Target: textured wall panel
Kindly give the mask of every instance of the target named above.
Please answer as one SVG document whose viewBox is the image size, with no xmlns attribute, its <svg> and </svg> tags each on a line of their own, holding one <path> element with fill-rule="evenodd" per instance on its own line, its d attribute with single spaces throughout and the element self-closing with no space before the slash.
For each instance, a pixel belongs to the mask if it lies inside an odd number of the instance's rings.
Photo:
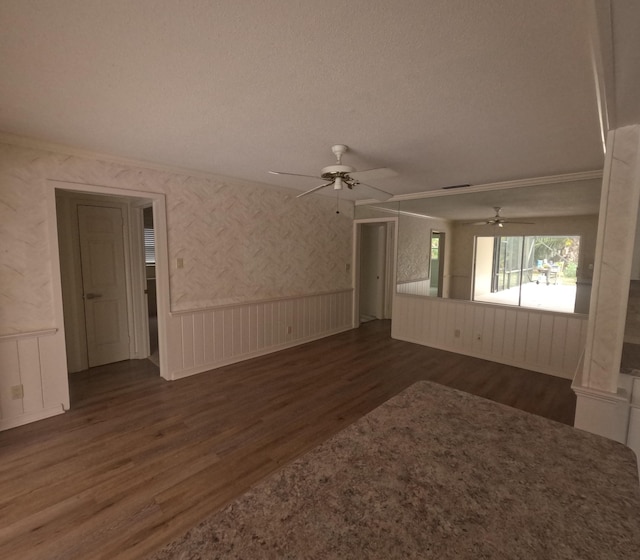
<svg viewBox="0 0 640 560">
<path fill-rule="evenodd" d="M 572 379 L 585 346 L 587 317 L 581 316 L 572 316 L 530 309 L 505 308 L 456 300 L 396 295 L 394 302 L 394 316 L 392 324 L 392 337 L 399 339 L 538 371 Z"/>
<path fill-rule="evenodd" d="M 46 199 L 50 186 L 47 179 L 113 187 L 129 190 L 166 194 L 170 272 L 170 301 L 172 311 L 191 310 L 245 302 L 351 288 L 351 277 L 344 266 L 351 261 L 353 207 L 343 203 L 340 214 L 335 214 L 335 200 L 320 196 L 296 199 L 295 192 L 259 185 L 183 175 L 8 145 L 0 143 L 0 245 L 4 254 L 0 264 L 0 335 L 27 332 L 55 327 L 52 300 L 51 259 L 59 257 L 49 252 Z M 177 258 L 183 258 L 184 268 L 175 267 Z"/>
<path fill-rule="evenodd" d="M 179 322 L 180 328 L 174 332 L 181 332 L 176 342 L 180 349 L 174 351 L 170 374 L 174 379 L 194 374 L 259 355 L 275 351 L 346 330 L 352 327 L 351 313 L 353 302 L 353 291 L 349 290 L 262 302 L 234 305 L 221 308 L 212 308 L 194 312 L 179 312 L 172 315 L 172 320 Z"/>
<path fill-rule="evenodd" d="M 69 396 L 66 376 L 64 346 L 61 342 L 61 333 L 51 330 L 13 335 L 0 336 L 0 430 L 7 429 L 56 414 L 62 413 L 64 409 L 69 407 Z M 12 388 L 22 388 L 22 397 L 13 398 Z"/>
</svg>

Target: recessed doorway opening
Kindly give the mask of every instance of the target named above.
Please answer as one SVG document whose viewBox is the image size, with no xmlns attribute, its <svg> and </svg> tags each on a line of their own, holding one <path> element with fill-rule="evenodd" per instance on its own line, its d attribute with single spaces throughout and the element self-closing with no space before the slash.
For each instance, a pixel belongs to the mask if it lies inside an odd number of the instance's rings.
<svg viewBox="0 0 640 560">
<path fill-rule="evenodd" d="M 106 365 L 131 360 L 151 359 L 162 377 L 167 378 L 165 349 L 166 333 L 165 321 L 168 314 L 168 265 L 166 257 L 166 223 L 164 219 L 164 196 L 89 185 L 51 181 L 54 185 L 55 219 L 60 270 L 61 301 L 59 306 L 60 322 L 64 327 L 68 374 L 97 372 Z"/>
</svg>

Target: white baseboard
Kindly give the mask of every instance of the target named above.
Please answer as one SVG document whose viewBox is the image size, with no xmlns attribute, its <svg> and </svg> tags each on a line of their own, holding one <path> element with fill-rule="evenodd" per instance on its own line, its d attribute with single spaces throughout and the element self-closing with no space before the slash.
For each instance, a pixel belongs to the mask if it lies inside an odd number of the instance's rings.
<svg viewBox="0 0 640 560">
<path fill-rule="evenodd" d="M 614 394 L 574 385 L 573 389 L 577 396 L 576 411 L 574 427 L 603 436 L 626 445 L 634 451 L 636 457 L 640 456 L 640 378 L 620 373 L 618 393 Z"/>
<path fill-rule="evenodd" d="M 48 418 L 56 415 L 63 414 L 65 411 L 62 405 L 52 408 L 31 413 L 25 413 L 18 417 L 14 418 L 0 419 L 0 431 L 6 430 L 30 423 Z"/>
</svg>

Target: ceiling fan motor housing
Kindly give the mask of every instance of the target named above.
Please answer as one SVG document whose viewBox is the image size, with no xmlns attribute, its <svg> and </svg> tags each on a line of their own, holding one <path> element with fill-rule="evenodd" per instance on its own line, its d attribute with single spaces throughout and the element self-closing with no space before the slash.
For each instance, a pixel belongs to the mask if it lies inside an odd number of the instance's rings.
<svg viewBox="0 0 640 560">
<path fill-rule="evenodd" d="M 326 180 L 334 181 L 333 186 L 334 190 L 341 190 L 345 186 L 351 190 L 357 182 L 348 175 L 356 170 L 352 166 L 337 164 L 323 168 L 321 172 L 321 177 Z"/>
<path fill-rule="evenodd" d="M 330 180 L 334 181 L 333 186 L 334 190 L 341 190 L 345 184 L 351 190 L 355 181 L 349 177 L 349 173 L 355 172 L 355 168 L 347 165 L 343 165 L 341 160 L 342 156 L 348 149 L 347 145 L 340 144 L 332 146 L 332 150 L 337 159 L 337 163 L 333 165 L 325 167 L 321 170 L 321 177 L 326 180 Z"/>
<path fill-rule="evenodd" d="M 324 179 L 332 179 L 338 177 L 344 178 L 348 178 L 348 174 L 354 172 L 355 168 L 351 166 L 345 165 L 339 164 L 341 165 L 333 165 L 325 167 L 321 170 L 321 177 Z"/>
</svg>

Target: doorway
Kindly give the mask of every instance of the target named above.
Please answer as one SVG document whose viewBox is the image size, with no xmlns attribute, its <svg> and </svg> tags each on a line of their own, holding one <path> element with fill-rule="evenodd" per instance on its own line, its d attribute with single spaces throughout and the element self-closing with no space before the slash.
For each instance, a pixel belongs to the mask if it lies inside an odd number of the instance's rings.
<svg viewBox="0 0 640 560">
<path fill-rule="evenodd" d="M 393 297 L 395 282 L 395 240 L 396 222 L 394 218 L 387 220 L 358 220 L 354 222 L 354 261 L 355 265 L 354 278 L 355 293 L 354 298 L 354 326 L 377 319 L 391 319 L 392 315 Z"/>
<path fill-rule="evenodd" d="M 61 310 L 64 318 L 68 373 L 73 373 L 124 360 L 149 358 L 151 354 L 151 337 L 155 334 L 156 364 L 164 375 L 161 331 L 164 327 L 155 295 L 157 262 L 156 236 L 152 236 L 152 244 L 144 242 L 144 219 L 145 209 L 152 223 L 156 204 L 163 206 L 157 199 L 123 195 L 116 189 L 94 187 L 98 192 L 81 191 L 78 184 L 69 189 L 60 187 L 68 183 L 54 182 L 56 215 L 62 294 Z M 146 256 L 151 249 L 154 255 L 153 274 L 153 293 L 149 294 L 147 285 Z M 161 263 L 167 277 L 157 291 L 162 295 L 168 286 L 168 271 L 165 263 Z M 155 328 L 150 328 L 149 319 L 152 312 L 155 318 Z M 166 228 L 161 233 L 166 236 Z"/>
<path fill-rule="evenodd" d="M 386 247 L 386 224 L 375 223 L 362 225 L 360 241 L 360 280 L 359 303 L 359 322 L 363 323 L 371 320 L 384 318 Z"/>
<path fill-rule="evenodd" d="M 444 268 L 445 256 L 445 233 L 443 232 L 432 230 L 431 233 L 430 252 L 431 251 L 429 263 L 430 268 L 429 281 L 430 284 L 429 295 L 435 297 L 443 297 L 443 291 Z"/>
<path fill-rule="evenodd" d="M 148 322 L 149 346 L 149 358 L 155 365 L 159 365 L 158 330 L 157 303 L 155 237 L 152 206 L 147 206 L 142 209 L 143 215 L 144 254 L 145 268 L 145 283 L 146 287 L 145 291 Z"/>
</svg>

